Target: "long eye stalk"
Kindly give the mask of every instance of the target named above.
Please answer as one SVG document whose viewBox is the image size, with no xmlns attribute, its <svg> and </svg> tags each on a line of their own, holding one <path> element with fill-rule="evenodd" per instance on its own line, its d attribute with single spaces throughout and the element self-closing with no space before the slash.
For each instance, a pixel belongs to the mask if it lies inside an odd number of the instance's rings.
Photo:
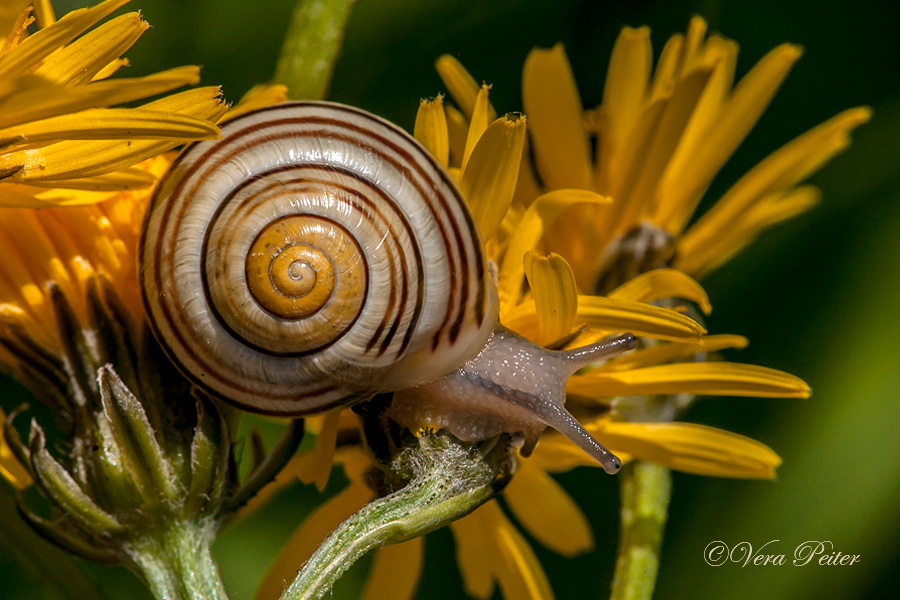
<svg viewBox="0 0 900 600">
<path fill-rule="evenodd" d="M 529 456 L 545 427 L 552 427 L 570 439 L 600 463 L 608 474 L 618 472 L 622 462 L 594 439 L 565 408 L 565 389 L 568 378 L 578 370 L 588 365 L 605 360 L 635 347 L 635 336 L 628 334 L 585 347 L 567 351 L 551 351 L 536 345 L 501 326 L 497 326 L 485 347 L 476 357 L 452 373 L 428 384 L 397 393 L 389 415 L 402 424 L 413 429 L 423 427 L 446 427 L 460 439 L 469 441 L 482 440 L 502 432 L 524 434 L 525 442 L 521 450 L 523 456 Z"/>
</svg>

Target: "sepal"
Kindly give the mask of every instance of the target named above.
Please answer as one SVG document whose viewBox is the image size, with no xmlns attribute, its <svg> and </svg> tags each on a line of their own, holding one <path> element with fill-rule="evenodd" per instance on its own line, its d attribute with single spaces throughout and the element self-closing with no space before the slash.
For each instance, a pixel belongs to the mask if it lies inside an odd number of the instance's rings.
<svg viewBox="0 0 900 600">
<path fill-rule="evenodd" d="M 37 484 L 53 504 L 70 519 L 88 531 L 104 536 L 114 535 L 123 531 L 123 524 L 113 515 L 103 510 L 79 484 L 73 477 L 46 449 L 44 431 L 32 420 L 30 439 L 31 462 L 36 478 Z"/>
</svg>

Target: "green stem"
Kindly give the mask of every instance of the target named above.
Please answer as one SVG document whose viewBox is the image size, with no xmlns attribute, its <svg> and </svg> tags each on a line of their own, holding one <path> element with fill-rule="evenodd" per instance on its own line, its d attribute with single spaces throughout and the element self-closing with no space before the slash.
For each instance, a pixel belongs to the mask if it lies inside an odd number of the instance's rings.
<svg viewBox="0 0 900 600">
<path fill-rule="evenodd" d="M 611 596 L 611 600 L 647 600 L 652 597 L 659 565 L 659 556 L 671 493 L 671 475 L 668 469 L 656 464 L 636 461 L 623 467 L 619 475 L 621 482 L 621 520 L 620 541 Z"/>
<path fill-rule="evenodd" d="M 352 7 L 356 0 L 301 0 L 297 5 L 277 63 L 274 81 L 286 85 L 290 99 L 321 99 L 325 97 L 342 44 L 344 30 Z"/>
<path fill-rule="evenodd" d="M 173 523 L 155 535 L 138 538 L 129 549 L 132 566 L 142 577 L 157 600 L 228 600 L 210 549 L 216 528 L 214 523 L 200 524 L 194 521 L 186 520 Z"/>
<path fill-rule="evenodd" d="M 502 475 L 510 473 L 509 452 L 507 443 L 482 446 L 484 452 L 475 444 L 461 442 L 444 433 L 422 435 L 417 446 L 406 450 L 393 465 L 394 474 L 412 470 L 412 480 L 402 489 L 372 502 L 345 521 L 327 538 L 309 560 L 286 592 L 282 595 L 281 600 L 306 600 L 320 597 L 327 593 L 340 576 L 357 560 L 371 550 L 390 544 L 403 542 L 437 529 L 469 513 L 495 495 L 504 482 Z"/>
</svg>

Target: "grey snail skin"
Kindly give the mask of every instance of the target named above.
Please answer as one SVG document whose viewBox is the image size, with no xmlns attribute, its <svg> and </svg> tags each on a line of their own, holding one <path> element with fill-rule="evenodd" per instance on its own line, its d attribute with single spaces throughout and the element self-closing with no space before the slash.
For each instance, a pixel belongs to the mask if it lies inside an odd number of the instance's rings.
<svg viewBox="0 0 900 600">
<path fill-rule="evenodd" d="M 503 432 L 524 434 L 523 454 L 528 454 L 547 425 L 561 432 L 593 456 L 611 474 L 622 463 L 585 431 L 564 407 L 566 379 L 578 369 L 635 347 L 635 337 L 626 335 L 576 350 L 552 351 L 536 345 L 499 325 L 497 288 L 488 271 L 480 237 L 463 198 L 445 170 L 407 133 L 380 118 L 351 107 L 322 102 L 290 102 L 243 114 L 222 125 L 221 139 L 191 144 L 180 154 L 150 200 L 138 254 L 142 294 L 151 329 L 171 359 L 198 388 L 250 412 L 299 417 L 352 405 L 384 392 L 396 392 L 388 414 L 402 425 L 445 427 L 462 440 L 483 440 Z"/>
</svg>

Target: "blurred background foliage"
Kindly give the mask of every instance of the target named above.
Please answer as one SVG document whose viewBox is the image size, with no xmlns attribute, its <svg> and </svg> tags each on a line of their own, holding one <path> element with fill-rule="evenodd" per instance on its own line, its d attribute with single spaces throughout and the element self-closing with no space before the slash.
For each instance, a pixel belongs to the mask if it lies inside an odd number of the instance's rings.
<svg viewBox="0 0 900 600">
<path fill-rule="evenodd" d="M 587 107 L 599 103 L 610 49 L 621 26 L 649 24 L 657 53 L 669 35 L 684 30 L 691 14 L 703 15 L 711 29 L 740 43 L 739 75 L 784 40 L 800 44 L 807 50 L 762 120 L 716 180 L 706 199 L 715 199 L 749 167 L 788 140 L 843 109 L 864 103 L 874 107 L 874 119 L 857 133 L 852 148 L 811 180 L 825 191 L 820 208 L 765 235 L 748 251 L 704 281 L 715 308 L 707 323 L 711 332 L 748 335 L 752 346 L 727 357 L 790 371 L 809 381 L 815 393 L 810 400 L 700 399 L 687 419 L 736 431 L 769 443 L 785 459 L 775 483 L 720 480 L 677 474 L 656 597 L 736 598 L 896 598 L 900 519 L 900 366 L 896 346 L 900 326 L 900 3 L 884 1 L 760 0 L 551 1 L 361 0 L 349 23 L 344 52 L 337 66 L 330 99 L 365 108 L 411 129 L 419 98 L 444 91 L 431 65 L 442 52 L 456 55 L 477 78 L 493 84 L 492 99 L 499 112 L 521 110 L 520 67 L 530 47 L 564 43 Z M 182 64 L 202 64 L 204 84 L 222 84 L 226 97 L 236 101 L 250 86 L 270 79 L 294 0 L 134 0 L 126 9 L 141 9 L 152 27 L 129 54 L 131 76 Z M 592 554 L 565 560 L 534 544 L 559 598 L 603 598 L 608 596 L 617 540 L 617 481 L 594 469 L 581 469 L 558 477 L 592 518 L 598 548 Z M 250 600 L 259 578 L 291 532 L 321 496 L 298 483 L 261 511 L 225 529 L 215 549 L 232 600 Z M 840 552 L 862 555 L 856 566 L 708 567 L 702 550 L 711 540 L 752 543 L 789 555 L 805 540 L 830 540 Z M 463 596 L 448 532 L 428 536 L 426 564 L 419 599 L 457 598 Z M 0 521 L 12 543 L 0 548 L 0 599 L 45 598 L 40 582 L 53 574 L 28 572 L 16 558 L 26 548 L 13 540 L 30 532 L 14 530 L 8 517 Z M 111 598 L 150 598 L 128 571 L 76 563 Z M 335 589 L 334 598 L 353 597 L 368 564 L 362 560 Z M 8 411 L 27 396 L 15 383 L 3 380 L 0 404 Z M 89 2 L 55 2 L 58 14 Z M 332 494 L 343 485 L 338 476 L 325 491 Z M 38 544 L 26 551 L 51 551 Z"/>
</svg>

